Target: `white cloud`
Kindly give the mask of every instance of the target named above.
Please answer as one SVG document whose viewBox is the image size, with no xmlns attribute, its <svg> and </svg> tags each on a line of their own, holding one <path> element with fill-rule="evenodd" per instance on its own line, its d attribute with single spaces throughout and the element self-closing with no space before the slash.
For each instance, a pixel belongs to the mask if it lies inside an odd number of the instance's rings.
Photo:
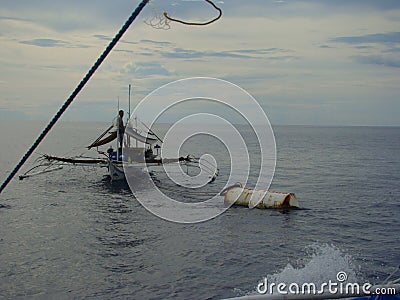
<svg viewBox="0 0 400 300">
<path fill-rule="evenodd" d="M 123 76 L 124 75 L 132 75 L 141 78 L 145 77 L 162 76 L 166 76 L 171 75 L 171 72 L 169 71 L 159 63 L 155 62 L 139 62 L 137 63 L 128 63 L 122 71 Z"/>
</svg>

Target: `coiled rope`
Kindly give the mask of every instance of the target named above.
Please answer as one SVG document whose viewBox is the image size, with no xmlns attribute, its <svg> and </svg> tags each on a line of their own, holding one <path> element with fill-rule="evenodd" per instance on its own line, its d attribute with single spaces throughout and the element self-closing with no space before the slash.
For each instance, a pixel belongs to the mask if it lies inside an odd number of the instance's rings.
<svg viewBox="0 0 400 300">
<path fill-rule="evenodd" d="M 94 74 L 127 30 L 150 0 L 143 0 L 138 6 L 104 51 L 98 59 L 63 105 L 35 141 L 22 158 L 9 175 L 0 187 L 0 194 L 16 174 L 26 161 L 31 155 L 56 123 L 72 102 Z"/>
<path fill-rule="evenodd" d="M 222 16 L 222 9 L 221 9 L 217 6 L 210 0 L 204 0 L 212 6 L 215 7 L 213 8 L 219 12 L 218 16 L 211 20 L 206 22 L 200 23 L 202 22 L 189 22 L 185 21 L 170 17 L 165 11 L 163 14 L 164 16 L 167 20 L 179 23 L 186 25 L 199 26 L 203 26 L 208 25 L 215 22 L 221 18 Z"/>
</svg>

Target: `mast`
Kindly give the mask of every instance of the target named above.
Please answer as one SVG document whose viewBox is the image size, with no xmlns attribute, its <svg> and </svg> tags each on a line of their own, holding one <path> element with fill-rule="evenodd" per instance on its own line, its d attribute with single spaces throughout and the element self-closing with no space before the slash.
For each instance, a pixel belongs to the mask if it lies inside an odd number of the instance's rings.
<svg viewBox="0 0 400 300">
<path fill-rule="evenodd" d="M 119 112 L 120 108 L 119 101 L 119 97 L 118 95 L 118 99 L 117 116 L 116 122 L 117 132 L 116 149 L 117 149 L 116 156 L 118 162 L 119 159 L 119 149 L 120 145 L 119 140 L 120 140 L 119 127 Z"/>
<path fill-rule="evenodd" d="M 137 120 L 137 116 L 135 116 L 135 131 L 138 132 L 137 125 L 138 125 Z M 138 141 L 136 138 L 136 148 L 138 148 Z"/>
<path fill-rule="evenodd" d="M 129 84 L 129 88 L 128 101 L 128 112 L 126 127 L 128 124 L 128 123 L 131 113 L 131 84 Z M 130 146 L 130 138 L 128 135 L 127 140 L 127 144 L 129 148 Z"/>
<path fill-rule="evenodd" d="M 131 84 L 129 84 L 129 89 L 128 104 L 128 118 L 130 117 L 131 109 Z"/>
</svg>

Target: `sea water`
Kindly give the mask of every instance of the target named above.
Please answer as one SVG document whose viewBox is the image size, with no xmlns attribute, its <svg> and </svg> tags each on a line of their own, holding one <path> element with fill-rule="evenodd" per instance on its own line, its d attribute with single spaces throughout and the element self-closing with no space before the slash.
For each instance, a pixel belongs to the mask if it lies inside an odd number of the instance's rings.
<svg viewBox="0 0 400 300">
<path fill-rule="evenodd" d="M 274 130 L 277 148 L 277 162 L 275 175 L 271 186 L 271 190 L 295 193 L 303 209 L 286 211 L 249 209 L 242 207 L 233 207 L 214 219 L 196 224 L 178 224 L 161 219 L 148 212 L 132 195 L 127 184 L 111 184 L 104 176 L 108 170 L 95 167 L 73 167 L 19 181 L 16 177 L 0 196 L 0 298 L 33 297 L 40 299 L 55 298 L 123 299 L 217 299 L 256 293 L 257 284 L 265 278 L 275 282 L 321 282 L 336 279 L 337 272 L 346 272 L 350 281 L 380 283 L 400 264 L 399 218 L 400 208 L 400 127 L 341 127 L 275 126 Z M 63 156 L 86 155 L 85 147 L 100 134 L 108 124 L 94 123 L 64 123 L 57 125 L 20 173 L 30 168 L 34 159 L 45 153 Z M 39 133 L 44 124 L 33 122 L 1 122 L 0 133 L 0 179 L 3 181 Z M 207 144 L 207 151 L 215 153 L 221 174 L 214 183 L 208 186 L 211 191 L 219 189 L 229 167 L 228 154 L 218 142 Z M 248 134 L 249 149 L 258 153 L 255 137 Z M 259 172 L 255 166 L 251 171 L 249 185 Z M 203 151 L 200 146 L 190 149 L 199 152 Z"/>
</svg>

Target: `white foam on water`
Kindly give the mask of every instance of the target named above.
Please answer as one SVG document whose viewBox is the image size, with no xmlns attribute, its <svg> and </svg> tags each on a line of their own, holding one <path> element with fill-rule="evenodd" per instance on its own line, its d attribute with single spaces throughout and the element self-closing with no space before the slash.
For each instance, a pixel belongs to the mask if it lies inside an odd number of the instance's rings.
<svg viewBox="0 0 400 300">
<path fill-rule="evenodd" d="M 347 277 L 346 283 L 360 283 L 362 278 L 359 278 L 357 269 L 354 264 L 351 255 L 345 253 L 335 246 L 327 244 L 312 244 L 306 248 L 304 252 L 298 253 L 303 256 L 288 264 L 282 269 L 274 273 L 265 275 L 268 285 L 275 284 L 274 292 L 276 292 L 276 285 L 283 283 L 288 286 L 293 283 L 295 283 L 300 286 L 306 283 L 313 283 L 316 287 L 320 287 L 323 283 L 334 282 L 339 282 L 336 275 L 340 272 L 345 272 Z M 233 291 L 239 295 L 254 295 L 258 294 L 257 289 L 258 283 L 264 282 L 264 278 L 260 278 L 260 280 L 257 284 L 251 292 L 245 292 L 238 288 Z"/>
<path fill-rule="evenodd" d="M 336 277 L 339 272 L 345 272 L 347 275 L 347 282 L 357 282 L 357 273 L 351 256 L 342 252 L 340 249 L 332 245 L 324 244 L 314 244 L 306 248 L 306 257 L 300 259 L 299 258 L 295 264 L 299 267 L 295 267 L 289 264 L 280 272 L 266 276 L 271 282 L 298 283 L 300 284 L 312 282 L 319 285 L 330 280 L 335 281 L 338 279 Z"/>
</svg>

